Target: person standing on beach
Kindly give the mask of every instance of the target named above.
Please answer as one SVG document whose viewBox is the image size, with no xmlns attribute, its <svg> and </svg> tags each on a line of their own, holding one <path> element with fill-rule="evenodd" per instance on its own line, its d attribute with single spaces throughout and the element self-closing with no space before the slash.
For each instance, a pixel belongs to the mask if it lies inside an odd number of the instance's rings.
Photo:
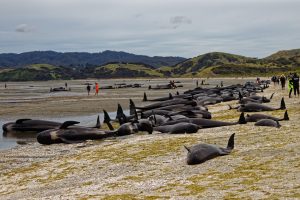
<svg viewBox="0 0 300 200">
<path fill-rule="evenodd" d="M 5 86 L 5 90 L 7 88 L 7 84 L 5 82 L 4 88 Z"/>
<path fill-rule="evenodd" d="M 99 85 L 96 81 L 95 86 L 95 95 L 98 95 L 99 89 Z"/>
<path fill-rule="evenodd" d="M 291 94 L 293 90 L 293 82 L 291 74 L 289 77 L 288 75 L 288 86 L 289 94 L 289 98 L 291 98 Z"/>
<path fill-rule="evenodd" d="M 282 90 L 284 90 L 285 86 L 286 79 L 284 74 L 282 74 L 279 79 L 281 84 Z"/>
<path fill-rule="evenodd" d="M 294 73 L 293 77 L 292 77 L 294 92 L 294 96 L 296 96 L 296 93 L 299 98 L 299 76 L 296 74 L 298 73 Z"/>
<path fill-rule="evenodd" d="M 86 88 L 88 93 L 88 97 L 89 96 L 91 88 L 90 84 L 88 84 Z"/>
</svg>

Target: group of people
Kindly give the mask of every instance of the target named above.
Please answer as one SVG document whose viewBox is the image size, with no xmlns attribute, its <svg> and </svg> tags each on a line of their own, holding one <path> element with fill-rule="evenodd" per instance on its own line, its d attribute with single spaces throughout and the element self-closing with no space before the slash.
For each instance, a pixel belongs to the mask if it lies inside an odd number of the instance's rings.
<svg viewBox="0 0 300 200">
<path fill-rule="evenodd" d="M 99 85 L 96 81 L 95 83 L 95 87 L 94 85 L 95 91 L 95 95 L 97 95 L 98 97 L 99 89 Z M 89 96 L 90 94 L 91 88 L 91 84 L 88 83 L 86 88 L 88 93 Z"/>
<path fill-rule="evenodd" d="M 287 76 L 286 77 L 283 73 L 281 76 L 273 76 L 271 79 L 271 80 L 274 84 L 275 85 L 280 83 L 282 89 L 283 89 L 284 91 L 285 87 L 287 81 L 288 83 L 289 98 L 291 98 L 292 92 L 294 92 L 294 96 L 298 96 L 299 98 L 299 75 L 296 73 L 291 73 Z"/>
</svg>

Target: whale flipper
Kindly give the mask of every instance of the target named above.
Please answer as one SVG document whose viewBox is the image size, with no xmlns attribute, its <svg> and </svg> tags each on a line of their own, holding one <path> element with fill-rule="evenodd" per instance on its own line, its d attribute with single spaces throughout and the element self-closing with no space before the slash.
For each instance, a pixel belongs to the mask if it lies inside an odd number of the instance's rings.
<svg viewBox="0 0 300 200">
<path fill-rule="evenodd" d="M 184 146 L 187 151 L 191 153 L 191 151 L 188 147 L 184 145 Z"/>
<path fill-rule="evenodd" d="M 81 123 L 77 121 L 66 121 L 58 128 L 61 129 L 65 129 L 69 127 L 70 126 Z"/>
</svg>

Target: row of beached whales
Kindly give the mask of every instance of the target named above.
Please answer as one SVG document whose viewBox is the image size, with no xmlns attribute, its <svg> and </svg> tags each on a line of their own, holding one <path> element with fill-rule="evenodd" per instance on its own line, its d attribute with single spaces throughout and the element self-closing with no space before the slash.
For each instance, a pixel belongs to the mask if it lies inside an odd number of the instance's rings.
<svg viewBox="0 0 300 200">
<path fill-rule="evenodd" d="M 136 106 L 130 98 L 130 115 L 126 117 L 120 104 L 118 104 L 116 119 L 112 120 L 104 109 L 104 119 L 103 123 L 106 123 L 110 130 L 103 130 L 98 116 L 96 125 L 92 127 L 79 126 L 77 121 L 67 121 L 63 123 L 41 120 L 23 119 L 19 119 L 15 122 L 7 123 L 3 125 L 4 134 L 11 131 L 18 132 L 37 132 L 37 141 L 42 144 L 67 143 L 74 143 L 83 142 L 87 140 L 94 140 L 129 135 L 142 131 L 148 132 L 150 135 L 154 131 L 162 133 L 176 134 L 195 133 L 200 129 L 243 124 L 254 121 L 256 126 L 266 126 L 281 127 L 278 121 L 285 120 L 290 120 L 286 110 L 282 119 L 273 116 L 262 114 L 253 114 L 244 116 L 244 112 L 254 112 L 280 110 L 286 109 L 283 97 L 279 108 L 275 108 L 265 105 L 272 99 L 273 94 L 269 99 L 263 96 L 255 95 L 259 92 L 261 92 L 268 87 L 269 81 L 262 81 L 259 85 L 252 82 L 248 82 L 244 85 L 238 84 L 220 88 L 197 88 L 186 91 L 182 94 L 168 95 L 168 96 L 149 100 L 145 92 L 143 101 L 148 102 L 154 101 L 156 102 L 142 107 Z M 219 147 L 215 145 L 205 144 L 200 144 L 190 147 L 184 147 L 188 150 L 187 164 L 199 164 L 215 157 L 229 154 L 234 147 L 234 133 L 229 138 L 228 144 L 226 148 Z M 240 116 L 237 122 L 228 122 L 212 120 L 212 116 L 206 106 L 228 101 L 237 100 L 241 104 L 236 107 L 228 106 L 232 109 L 236 109 L 241 112 Z M 118 122 L 120 125 L 118 129 L 114 129 L 112 122 Z"/>
</svg>

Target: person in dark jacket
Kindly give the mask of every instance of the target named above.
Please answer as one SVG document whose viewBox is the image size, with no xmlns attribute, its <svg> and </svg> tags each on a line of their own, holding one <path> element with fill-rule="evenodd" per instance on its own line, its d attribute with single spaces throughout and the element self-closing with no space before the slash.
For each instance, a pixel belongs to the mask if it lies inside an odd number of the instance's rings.
<svg viewBox="0 0 300 200">
<path fill-rule="evenodd" d="M 284 90 L 286 81 L 286 78 L 284 74 L 282 74 L 279 79 L 281 84 L 282 90 Z"/>
<path fill-rule="evenodd" d="M 294 96 L 296 96 L 296 93 L 299 98 L 299 77 L 297 73 L 294 73 L 293 78 L 292 76 L 293 86 L 294 92 Z"/>
</svg>

